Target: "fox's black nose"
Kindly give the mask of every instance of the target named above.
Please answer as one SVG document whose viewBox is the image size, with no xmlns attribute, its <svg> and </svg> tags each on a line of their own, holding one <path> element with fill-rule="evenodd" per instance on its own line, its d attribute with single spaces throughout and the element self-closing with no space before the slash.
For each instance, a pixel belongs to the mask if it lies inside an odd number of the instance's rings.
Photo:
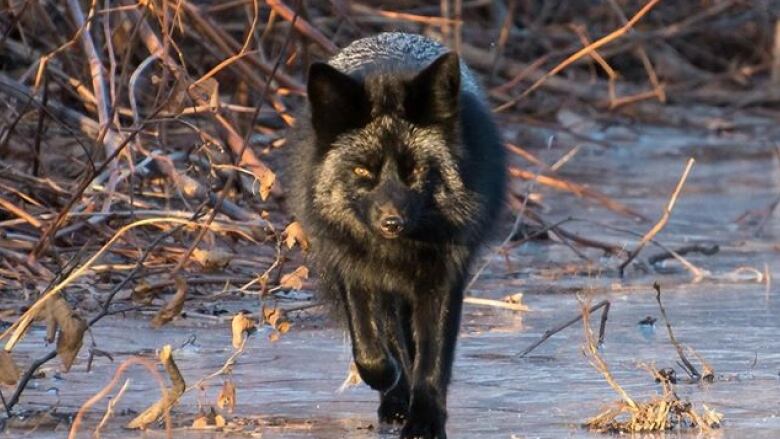
<svg viewBox="0 0 780 439">
<path fill-rule="evenodd" d="M 404 224 L 403 218 L 393 215 L 395 216 L 386 216 L 380 220 L 380 224 L 382 231 L 386 236 L 391 237 L 395 237 L 402 231 Z"/>
</svg>

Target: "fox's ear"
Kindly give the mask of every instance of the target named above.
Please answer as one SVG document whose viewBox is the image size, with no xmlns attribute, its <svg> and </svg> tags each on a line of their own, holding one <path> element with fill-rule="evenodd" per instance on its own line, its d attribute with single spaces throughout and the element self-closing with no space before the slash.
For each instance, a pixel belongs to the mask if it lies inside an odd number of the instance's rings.
<svg viewBox="0 0 780 439">
<path fill-rule="evenodd" d="M 370 116 L 368 100 L 362 83 L 327 64 L 318 62 L 311 65 L 308 76 L 307 92 L 310 104 L 313 127 L 318 136 L 330 142 L 339 134 L 349 129 L 364 126 Z"/>
<path fill-rule="evenodd" d="M 412 79 L 408 85 L 405 103 L 405 109 L 409 119 L 416 123 L 423 124 L 440 123 L 450 120 L 458 115 L 458 99 L 460 88 L 460 67 L 458 54 L 449 51 L 439 57 Z"/>
</svg>

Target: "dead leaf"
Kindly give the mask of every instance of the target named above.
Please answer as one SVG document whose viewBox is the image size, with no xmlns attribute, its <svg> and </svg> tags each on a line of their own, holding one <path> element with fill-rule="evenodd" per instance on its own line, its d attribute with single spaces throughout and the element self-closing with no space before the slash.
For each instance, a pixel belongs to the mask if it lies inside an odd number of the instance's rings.
<svg viewBox="0 0 780 439">
<path fill-rule="evenodd" d="M 300 290 L 303 286 L 304 280 L 308 278 L 309 272 L 308 268 L 304 266 L 300 266 L 293 271 L 293 272 L 286 274 L 281 278 L 280 283 L 280 287 L 283 289 L 287 289 Z"/>
<path fill-rule="evenodd" d="M 264 202 L 267 199 L 276 180 L 276 175 L 268 167 L 258 161 L 257 163 L 244 165 L 244 168 L 248 170 L 252 174 L 259 185 L 259 195 Z"/>
<path fill-rule="evenodd" d="M 126 428 L 135 429 L 145 429 L 147 426 L 156 421 L 176 403 L 186 389 L 186 385 L 176 364 L 172 356 L 172 349 L 170 345 L 165 345 L 162 349 L 159 355 L 159 359 L 164 366 L 170 377 L 173 387 L 165 390 L 165 396 L 157 401 L 128 423 Z"/>
<path fill-rule="evenodd" d="M 236 402 L 236 384 L 232 381 L 229 380 L 224 382 L 223 386 L 219 394 L 217 401 L 217 407 L 221 409 L 227 409 L 229 413 L 233 412 Z"/>
<path fill-rule="evenodd" d="M 231 323 L 232 333 L 232 344 L 235 349 L 239 349 L 241 346 L 244 338 L 244 334 L 249 332 L 255 329 L 256 325 L 255 321 L 251 318 L 248 315 L 244 310 L 234 316 Z"/>
<path fill-rule="evenodd" d="M 136 285 L 133 289 L 130 297 L 133 302 L 138 304 L 149 305 L 151 304 L 156 295 L 157 290 L 145 279 L 141 279 Z"/>
<path fill-rule="evenodd" d="M 185 103 L 189 98 L 187 91 L 189 87 L 186 81 L 179 80 L 174 83 L 171 91 L 168 95 L 168 99 L 164 103 L 162 109 L 173 114 L 179 113 L 186 107 Z M 159 78 L 157 78 L 157 82 L 160 83 Z"/>
<path fill-rule="evenodd" d="M 56 349 L 61 361 L 63 372 L 68 372 L 72 365 L 83 343 L 83 337 L 88 327 L 87 323 L 79 316 L 73 315 L 71 319 L 61 322 L 59 335 L 57 341 L 57 345 Z"/>
<path fill-rule="evenodd" d="M 218 428 L 226 426 L 226 421 L 224 417 L 216 412 L 212 406 L 208 413 L 201 412 L 197 418 L 193 421 L 192 428 L 195 429 L 209 429 L 213 427 L 217 427 Z"/>
<path fill-rule="evenodd" d="M 206 78 L 208 79 L 191 84 L 188 88 L 190 95 L 196 102 L 203 101 L 208 102 L 211 108 L 218 108 L 219 104 L 219 84 L 217 80 L 213 78 Z"/>
<path fill-rule="evenodd" d="M 183 277 L 177 276 L 175 280 L 177 289 L 176 292 L 169 302 L 165 305 L 151 321 L 151 325 L 156 328 L 158 328 L 166 324 L 181 313 L 187 294 L 187 284 Z"/>
<path fill-rule="evenodd" d="M 60 296 L 56 296 L 48 301 L 44 310 L 44 317 L 47 323 L 47 333 L 46 338 L 47 342 L 53 342 L 56 334 L 56 349 L 61 362 L 63 372 L 68 372 L 72 365 L 83 343 L 83 337 L 88 327 L 87 323 L 79 316 L 74 312 L 66 300 Z"/>
<path fill-rule="evenodd" d="M 293 221 L 284 229 L 283 235 L 286 244 L 289 249 L 292 249 L 296 243 L 300 246 L 303 251 L 307 251 L 309 247 L 309 243 L 308 238 L 303 228 L 299 222 Z"/>
<path fill-rule="evenodd" d="M 204 250 L 196 248 L 192 253 L 192 258 L 202 265 L 207 270 L 212 271 L 224 269 L 228 266 L 233 257 L 233 254 L 225 249 L 217 248 L 209 250 Z"/>
<path fill-rule="evenodd" d="M 204 429 L 209 428 L 208 417 L 204 414 L 205 415 L 201 415 L 194 420 L 192 426 L 193 429 Z"/>
<path fill-rule="evenodd" d="M 264 322 L 275 328 L 276 328 L 277 323 L 283 316 L 283 312 L 279 308 L 275 308 L 263 306 L 262 311 L 264 319 Z"/>
<path fill-rule="evenodd" d="M 0 349 L 0 384 L 11 386 L 16 384 L 20 375 L 20 372 L 10 353 L 4 350 Z"/>
<path fill-rule="evenodd" d="M 280 334 L 284 334 L 288 332 L 291 327 L 291 323 L 287 321 L 282 321 L 284 322 L 279 323 L 276 328 L 279 332 Z"/>
<path fill-rule="evenodd" d="M 513 304 L 522 304 L 523 294 L 524 293 L 517 293 L 512 295 L 508 295 L 503 298 L 504 302 L 510 303 Z"/>
<path fill-rule="evenodd" d="M 206 189 L 195 179 L 189 176 L 177 172 L 177 177 L 175 181 L 178 188 L 186 197 L 191 198 L 207 195 Z"/>
<path fill-rule="evenodd" d="M 355 387 L 362 383 L 362 380 L 360 376 L 356 365 L 354 361 L 350 363 L 347 376 L 340 386 L 337 392 L 340 393 L 344 392 L 347 388 Z"/>
<path fill-rule="evenodd" d="M 291 327 L 291 323 L 286 318 L 282 309 L 263 306 L 262 311 L 264 322 L 273 327 L 274 331 L 268 335 L 269 341 L 274 342 L 278 341 L 281 335 L 288 332 Z"/>
</svg>

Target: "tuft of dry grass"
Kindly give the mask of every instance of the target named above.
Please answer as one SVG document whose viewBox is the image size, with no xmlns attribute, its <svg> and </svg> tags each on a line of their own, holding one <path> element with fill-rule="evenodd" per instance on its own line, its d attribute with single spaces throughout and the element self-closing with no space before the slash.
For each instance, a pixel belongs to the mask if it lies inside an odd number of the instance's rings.
<svg viewBox="0 0 780 439">
<path fill-rule="evenodd" d="M 585 421 L 584 425 L 588 430 L 604 433 L 636 433 L 661 432 L 676 429 L 697 429 L 701 432 L 709 431 L 720 426 L 724 416 L 703 404 L 699 410 L 691 402 L 680 399 L 674 390 L 673 385 L 667 376 L 661 373 L 652 365 L 641 365 L 658 382 L 662 385 L 662 394 L 645 401 L 636 401 L 617 383 L 606 362 L 599 352 L 589 322 L 589 314 L 587 305 L 583 304 L 582 316 L 586 341 L 582 351 L 597 371 L 602 374 L 607 383 L 614 389 L 621 399 L 611 404 L 598 414 Z"/>
</svg>

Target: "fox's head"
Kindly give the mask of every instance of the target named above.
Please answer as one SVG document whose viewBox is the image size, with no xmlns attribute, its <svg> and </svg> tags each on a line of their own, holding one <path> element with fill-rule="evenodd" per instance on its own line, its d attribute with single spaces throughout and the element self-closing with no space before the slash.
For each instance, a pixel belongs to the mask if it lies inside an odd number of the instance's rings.
<svg viewBox="0 0 780 439">
<path fill-rule="evenodd" d="M 432 233 L 446 233 L 447 226 L 458 227 L 469 222 L 475 206 L 474 198 L 465 187 L 459 164 L 463 154 L 459 131 L 460 69 L 458 56 L 453 53 L 445 53 L 420 72 L 411 73 L 389 66 L 365 75 L 348 75 L 324 63 L 313 64 L 309 70 L 308 92 L 311 114 L 311 123 L 316 139 L 316 163 L 311 188 L 315 210 L 324 220 L 348 232 L 362 236 L 370 234 L 387 239 L 401 238 L 424 239 Z"/>
</svg>

